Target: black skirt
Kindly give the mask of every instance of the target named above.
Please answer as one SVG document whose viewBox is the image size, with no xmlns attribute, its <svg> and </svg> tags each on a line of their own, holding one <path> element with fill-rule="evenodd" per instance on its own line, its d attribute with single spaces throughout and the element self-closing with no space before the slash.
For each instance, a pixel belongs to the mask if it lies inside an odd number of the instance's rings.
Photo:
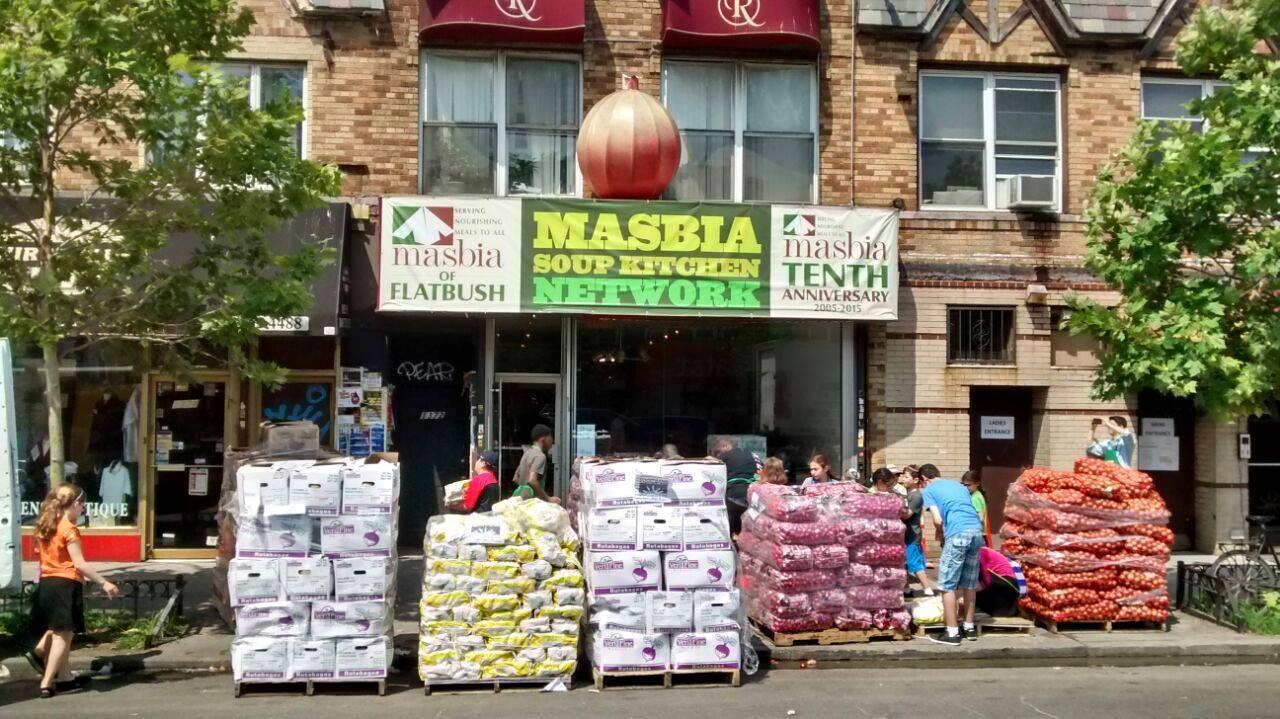
<svg viewBox="0 0 1280 719">
<path fill-rule="evenodd" d="M 44 577 L 38 583 L 34 598 L 30 626 L 33 636 L 38 640 L 48 629 L 56 632 L 70 631 L 76 634 L 85 633 L 84 610 L 84 591 L 82 582 L 59 577 Z"/>
</svg>

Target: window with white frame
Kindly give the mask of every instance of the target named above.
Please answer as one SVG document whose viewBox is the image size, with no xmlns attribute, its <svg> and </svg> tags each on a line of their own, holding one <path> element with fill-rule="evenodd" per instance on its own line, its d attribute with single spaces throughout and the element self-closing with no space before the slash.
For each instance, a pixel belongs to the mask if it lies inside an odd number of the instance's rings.
<svg viewBox="0 0 1280 719">
<path fill-rule="evenodd" d="M 1045 210 L 1060 207 L 1061 182 L 1060 85 L 1057 76 L 994 73 L 934 71 L 920 73 L 919 136 L 921 206 L 927 208 L 1003 209 L 1035 206 Z"/>
<path fill-rule="evenodd" d="M 305 107 L 305 78 L 306 70 L 304 65 L 255 63 L 249 62 L 228 62 L 217 66 L 224 78 L 232 82 L 241 82 L 246 89 L 250 109 L 259 110 L 273 102 L 293 101 Z M 306 118 L 295 126 L 292 144 L 300 156 L 305 156 Z M 148 162 L 155 162 L 165 151 L 163 142 L 147 149 Z M 184 82 L 191 82 L 191 77 L 184 75 Z"/>
<path fill-rule="evenodd" d="M 678 200 L 719 200 L 811 203 L 815 201 L 817 157 L 817 98 L 815 65 L 811 64 L 673 60 L 664 63 L 662 97 L 681 131 L 682 155 L 680 166 L 665 195 Z"/>
<path fill-rule="evenodd" d="M 511 53 L 463 54 L 424 52 L 422 78 L 421 190 L 427 194 L 570 195 L 577 194 L 576 140 L 581 117 L 581 62 L 574 57 L 523 55 Z"/>
<path fill-rule="evenodd" d="M 1176 122 L 1186 122 L 1197 132 L 1203 132 L 1207 126 L 1206 120 L 1191 110 L 1190 106 L 1193 102 L 1207 98 L 1220 89 L 1226 88 L 1230 85 L 1224 81 L 1181 78 L 1144 78 L 1142 82 L 1142 119 L 1165 125 Z M 1248 163 L 1256 159 L 1262 149 L 1255 148 L 1242 153 L 1241 162 Z"/>
</svg>

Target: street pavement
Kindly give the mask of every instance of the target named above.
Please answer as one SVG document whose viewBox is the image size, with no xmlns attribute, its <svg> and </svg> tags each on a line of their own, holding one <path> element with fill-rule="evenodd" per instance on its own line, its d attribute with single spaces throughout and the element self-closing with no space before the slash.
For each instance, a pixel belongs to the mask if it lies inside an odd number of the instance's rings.
<svg viewBox="0 0 1280 719">
<path fill-rule="evenodd" d="M 1280 716 L 1280 696 L 1275 665 L 1241 665 L 1202 667 L 971 669 L 884 669 L 776 670 L 739 688 L 611 689 L 601 692 L 582 687 L 566 693 L 484 692 L 427 696 L 401 674 L 382 699 L 371 693 L 336 692 L 310 697 L 293 694 L 253 694 L 234 699 L 229 675 L 201 673 L 138 674 L 93 680 L 87 690 L 39 700 L 33 681 L 10 681 L 0 685 L 0 715 L 7 718 L 92 716 L 96 718 L 123 717 L 253 717 L 322 719 L 378 716 L 462 719 L 561 719 L 568 717 L 670 719 L 719 717 L 785 719 L 905 717 L 911 719 L 968 717 L 1054 719 L 1123 717 L 1127 719 L 1166 719 L 1186 717 L 1247 718 Z"/>
</svg>

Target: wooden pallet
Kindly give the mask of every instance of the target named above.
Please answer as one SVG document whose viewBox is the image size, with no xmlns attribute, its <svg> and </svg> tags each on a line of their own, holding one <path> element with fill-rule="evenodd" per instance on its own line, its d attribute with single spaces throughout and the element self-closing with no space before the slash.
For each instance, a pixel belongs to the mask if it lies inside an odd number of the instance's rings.
<svg viewBox="0 0 1280 719">
<path fill-rule="evenodd" d="M 429 695 L 436 693 L 498 692 L 507 691 L 539 691 L 549 683 L 553 681 L 555 677 L 506 677 L 502 678 L 455 680 L 432 680 L 424 681 L 424 694 Z M 566 676 L 566 685 L 571 685 L 571 679 Z"/>
<path fill-rule="evenodd" d="M 378 696 L 386 696 L 386 680 L 322 680 L 283 682 L 263 682 L 243 681 L 234 683 L 234 697 L 239 698 L 247 693 L 260 694 L 303 693 L 307 696 L 314 696 L 317 688 L 334 688 L 344 692 L 353 690 L 376 689 Z"/>
<path fill-rule="evenodd" d="M 975 624 L 979 637 L 985 632 L 1000 632 L 1026 634 L 1030 634 L 1035 625 L 1034 621 L 1020 617 L 987 617 L 976 619 Z M 925 625 L 916 625 L 918 636 L 931 632 L 941 632 L 945 630 L 945 623 Z"/>
<path fill-rule="evenodd" d="M 799 644 L 833 645 L 859 643 L 867 643 L 872 641 L 887 640 L 909 641 L 919 635 L 915 632 L 890 629 L 844 630 L 833 628 L 817 632 L 776 632 L 753 621 L 756 631 L 769 640 L 777 647 L 787 647 Z"/>
<path fill-rule="evenodd" d="M 594 685 L 597 690 L 612 689 L 668 689 L 674 687 L 739 687 L 741 683 L 741 674 L 739 670 L 670 670 L 662 672 L 648 672 L 644 671 L 624 672 L 604 671 L 594 668 L 592 670 Z"/>
<path fill-rule="evenodd" d="M 1083 620 L 1064 622 L 1059 622 L 1045 617 L 1035 616 L 1034 622 L 1054 634 L 1069 632 L 1104 632 L 1109 633 L 1115 630 L 1128 630 L 1169 631 L 1168 621 L 1160 622 L 1102 620 Z"/>
</svg>

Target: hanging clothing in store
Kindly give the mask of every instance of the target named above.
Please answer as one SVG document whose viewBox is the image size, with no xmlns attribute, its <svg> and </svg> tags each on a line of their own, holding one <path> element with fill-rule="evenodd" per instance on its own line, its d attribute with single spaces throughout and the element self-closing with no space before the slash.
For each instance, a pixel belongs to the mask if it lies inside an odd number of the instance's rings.
<svg viewBox="0 0 1280 719">
<path fill-rule="evenodd" d="M 101 501 L 106 505 L 127 504 L 130 496 L 134 496 L 132 477 L 130 472 L 123 462 L 115 460 L 103 468 L 100 481 L 100 490 Z"/>
<path fill-rule="evenodd" d="M 134 464 L 138 463 L 138 444 L 140 420 L 141 385 L 137 383 L 134 387 L 123 412 L 121 425 L 123 458 L 124 462 Z"/>
</svg>

